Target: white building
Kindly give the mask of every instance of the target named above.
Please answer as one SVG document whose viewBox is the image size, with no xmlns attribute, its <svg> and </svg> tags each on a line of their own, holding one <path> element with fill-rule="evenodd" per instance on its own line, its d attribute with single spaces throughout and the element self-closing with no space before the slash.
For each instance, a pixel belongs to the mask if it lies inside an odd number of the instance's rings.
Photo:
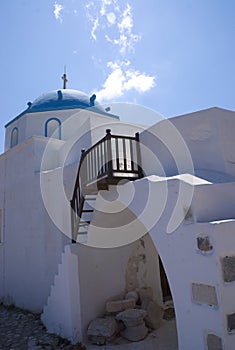
<svg viewBox="0 0 235 350">
<path fill-rule="evenodd" d="M 121 122 L 118 117 L 96 104 L 95 99 L 75 90 L 66 89 L 51 92 L 43 95 L 28 105 L 26 110 L 6 125 L 5 151 L 0 157 L 0 240 L 0 294 L 1 300 L 35 312 L 42 312 L 42 319 L 49 330 L 68 338 L 73 342 L 86 340 L 86 329 L 91 320 L 103 314 L 106 301 L 112 296 L 138 288 L 152 287 L 154 299 L 161 307 L 168 296 L 172 296 L 175 308 L 179 350 L 216 349 L 232 350 L 235 346 L 235 223 L 235 143 L 233 134 L 235 129 L 235 112 L 213 108 L 161 121 L 148 128 Z M 71 201 L 76 212 L 83 215 L 77 228 L 78 217 L 73 216 L 71 228 Z M 165 269 L 170 288 L 162 281 Z M 85 147 L 82 166 L 78 169 L 81 153 Z M 112 130 L 105 137 L 107 128 Z M 135 137 L 135 133 L 139 133 L 139 141 Z M 81 198 L 85 202 L 82 209 Z"/>
</svg>

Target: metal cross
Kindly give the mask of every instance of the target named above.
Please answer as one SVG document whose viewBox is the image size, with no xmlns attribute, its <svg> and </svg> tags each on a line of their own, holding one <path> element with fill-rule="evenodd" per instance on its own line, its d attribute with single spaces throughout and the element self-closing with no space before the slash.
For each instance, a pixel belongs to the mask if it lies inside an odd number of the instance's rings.
<svg viewBox="0 0 235 350">
<path fill-rule="evenodd" d="M 66 73 L 66 67 L 65 65 L 64 72 L 64 73 L 62 77 L 61 77 L 63 81 L 63 89 L 66 89 L 66 84 L 68 81 Z"/>
</svg>

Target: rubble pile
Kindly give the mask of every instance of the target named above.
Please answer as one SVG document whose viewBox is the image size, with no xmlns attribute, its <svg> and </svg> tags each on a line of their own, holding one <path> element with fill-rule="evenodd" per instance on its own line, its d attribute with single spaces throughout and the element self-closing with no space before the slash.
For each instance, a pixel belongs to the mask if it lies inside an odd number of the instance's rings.
<svg viewBox="0 0 235 350">
<path fill-rule="evenodd" d="M 111 343 L 118 337 L 121 337 L 132 342 L 136 342 L 145 339 L 150 332 L 157 329 L 161 326 L 161 321 L 163 318 L 163 310 L 153 299 L 153 293 L 152 288 L 147 287 L 123 293 L 106 301 L 105 308 L 105 314 L 101 317 L 95 319 L 90 322 L 87 332 L 88 339 L 92 344 L 103 345 Z"/>
</svg>

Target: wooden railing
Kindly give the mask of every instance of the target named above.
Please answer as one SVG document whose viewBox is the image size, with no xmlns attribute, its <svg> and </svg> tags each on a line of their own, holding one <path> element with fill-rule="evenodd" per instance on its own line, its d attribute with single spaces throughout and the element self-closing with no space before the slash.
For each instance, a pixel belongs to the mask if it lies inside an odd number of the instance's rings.
<svg viewBox="0 0 235 350">
<path fill-rule="evenodd" d="M 110 184 L 116 184 L 122 179 L 134 180 L 143 177 L 142 173 L 140 153 L 139 134 L 136 133 L 135 137 L 115 135 L 111 135 L 111 129 L 106 129 L 106 136 L 86 151 L 83 148 L 81 155 L 73 196 L 71 201 L 72 221 L 72 231 L 76 230 L 79 225 L 84 202 L 84 196 L 87 194 L 97 193 L 99 189 L 104 189 Z"/>
</svg>

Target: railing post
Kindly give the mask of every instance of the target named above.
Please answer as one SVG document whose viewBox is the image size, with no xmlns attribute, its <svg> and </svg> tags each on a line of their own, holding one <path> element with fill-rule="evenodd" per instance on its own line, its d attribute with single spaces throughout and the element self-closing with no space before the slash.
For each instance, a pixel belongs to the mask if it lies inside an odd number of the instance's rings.
<svg viewBox="0 0 235 350">
<path fill-rule="evenodd" d="M 135 135 L 136 139 L 136 146 L 137 158 L 138 172 L 139 178 L 143 177 L 142 167 L 141 160 L 140 144 L 139 136 L 139 132 L 138 131 Z"/>
<path fill-rule="evenodd" d="M 78 175 L 75 186 L 74 194 L 72 200 L 70 201 L 71 209 L 71 230 L 72 236 L 71 234 L 72 242 L 72 243 L 76 243 L 76 234 L 75 230 L 76 228 L 76 224 L 75 219 L 80 219 L 76 216 L 78 215 L 77 210 L 75 213 L 75 201 L 77 196 L 77 203 L 81 204 L 80 203 L 82 195 L 82 183 L 83 179 L 82 176 L 81 176 L 79 180 L 79 173 Z M 85 152 L 85 148 L 81 150 L 80 163 L 81 163 L 84 157 Z M 83 172 L 80 174 L 83 175 Z M 78 192 L 77 190 L 78 187 Z M 75 196 L 76 193 L 76 198 Z"/>
<path fill-rule="evenodd" d="M 71 209 L 70 207 L 71 213 L 71 237 L 72 243 L 76 243 L 74 241 L 74 236 L 75 224 L 74 226 L 75 218 L 74 206 L 74 202 L 73 198 L 70 202 Z"/>
<path fill-rule="evenodd" d="M 81 173 L 79 181 L 79 202 L 81 198 L 81 194 L 83 191 L 83 186 L 86 180 L 86 164 L 83 162 L 85 153 L 85 149 L 82 149 L 81 152 L 80 162 L 81 164 Z"/>
<path fill-rule="evenodd" d="M 107 174 L 108 172 L 108 177 L 112 177 L 113 173 L 112 158 L 111 140 L 112 135 L 111 134 L 111 129 L 106 129 L 106 133 L 107 147 L 107 153 L 108 165 L 108 169 Z"/>
</svg>

